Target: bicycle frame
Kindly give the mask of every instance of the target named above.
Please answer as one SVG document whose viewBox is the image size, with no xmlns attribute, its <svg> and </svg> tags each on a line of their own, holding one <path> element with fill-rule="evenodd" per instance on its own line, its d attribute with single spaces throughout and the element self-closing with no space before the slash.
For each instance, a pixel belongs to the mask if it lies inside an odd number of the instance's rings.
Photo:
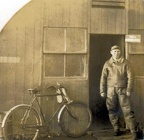
<svg viewBox="0 0 144 140">
<path fill-rule="evenodd" d="M 32 98 L 29 104 L 23 104 L 17 105 L 10 109 L 5 116 L 2 123 L 3 132 L 4 136 L 7 140 L 11 140 L 13 138 L 33 138 L 33 140 L 37 140 L 36 139 L 39 133 L 41 137 L 46 137 L 49 133 L 49 128 L 50 124 L 55 116 L 57 115 L 57 119 L 58 123 L 61 128 L 62 131 L 68 136 L 73 137 L 77 137 L 81 136 L 85 134 L 89 128 L 91 124 L 91 112 L 87 106 L 83 103 L 76 101 L 71 100 L 68 96 L 65 88 L 59 85 L 58 84 L 54 91 L 56 91 L 55 94 L 51 94 L 43 95 L 40 94 L 40 90 L 38 90 L 38 88 L 34 89 L 30 89 L 28 90 L 29 92 L 32 96 Z M 59 106 L 52 115 L 52 117 L 48 120 L 46 120 L 46 118 L 42 109 L 42 107 L 39 99 L 50 96 L 57 96 L 61 95 L 63 100 L 60 102 L 58 102 L 62 100 L 57 100 L 59 105 Z M 10 126 L 16 128 L 9 134 L 11 130 Z M 77 128 L 77 124 L 79 124 L 78 128 L 78 131 L 75 131 L 75 125 Z M 80 117 L 85 116 L 87 117 L 84 119 Z M 14 121 L 17 120 L 16 123 L 10 123 Z M 68 124 L 70 123 L 74 124 L 72 125 Z M 15 117 L 10 117 L 13 116 Z"/>
<path fill-rule="evenodd" d="M 25 119 L 27 118 L 31 109 L 34 108 L 36 110 L 33 106 L 33 102 L 34 104 L 35 100 L 38 106 L 38 110 L 39 108 L 40 113 L 38 113 L 41 117 L 40 122 L 41 120 L 41 125 L 39 126 L 37 126 L 37 128 L 42 127 L 49 126 L 49 125 L 57 114 L 58 114 L 58 118 L 57 119 L 58 123 L 60 122 L 59 119 L 60 121 L 60 116 L 64 108 L 67 107 L 68 104 L 74 101 L 70 100 L 70 99 L 67 95 L 66 90 L 63 86 L 63 88 L 58 88 L 58 89 L 61 94 L 56 94 L 52 95 L 46 94 L 48 95 L 34 94 L 33 93 L 33 97 L 31 101 L 30 102 L 28 111 L 24 114 L 24 119 L 21 121 L 26 121 Z M 38 98 L 41 98 L 53 96 L 58 96 L 61 95 L 63 99 L 62 103 L 60 105 L 56 110 L 48 122 L 46 120 L 44 116 L 44 114 L 41 107 L 40 102 L 39 103 Z M 24 122 L 21 123 L 24 124 Z M 44 125 L 45 124 L 47 125 Z"/>
</svg>

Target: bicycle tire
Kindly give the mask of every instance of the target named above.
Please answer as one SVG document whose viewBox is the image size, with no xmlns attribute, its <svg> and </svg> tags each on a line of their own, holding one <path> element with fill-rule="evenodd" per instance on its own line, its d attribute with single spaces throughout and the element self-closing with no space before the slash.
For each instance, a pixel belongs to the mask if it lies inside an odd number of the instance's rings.
<svg viewBox="0 0 144 140">
<path fill-rule="evenodd" d="M 85 134 L 88 130 L 91 124 L 92 120 L 92 116 L 91 111 L 88 106 L 83 103 L 79 102 L 72 102 L 68 104 L 67 104 L 62 110 L 59 116 L 59 124 L 62 130 L 67 136 L 72 137 L 79 137 Z"/>
<path fill-rule="evenodd" d="M 39 132 L 37 128 L 24 128 L 20 123 L 22 119 L 23 115 L 24 117 L 25 112 L 29 110 L 29 105 L 21 104 L 22 105 L 18 105 L 9 110 L 5 116 L 2 123 L 3 135 L 5 140 L 36 140 L 37 137 Z M 34 108 L 31 108 L 29 115 L 27 119 L 26 124 L 30 123 L 30 125 L 39 125 L 41 124 L 40 117 L 37 112 Z"/>
</svg>

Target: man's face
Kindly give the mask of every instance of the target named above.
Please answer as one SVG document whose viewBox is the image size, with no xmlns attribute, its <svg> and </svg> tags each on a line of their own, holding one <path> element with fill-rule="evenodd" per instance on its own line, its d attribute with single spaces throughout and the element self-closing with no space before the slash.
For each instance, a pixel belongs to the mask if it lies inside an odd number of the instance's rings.
<svg viewBox="0 0 144 140">
<path fill-rule="evenodd" d="M 115 49 L 111 51 L 111 56 L 112 54 L 113 59 L 119 59 L 121 56 L 121 51 L 119 49 Z"/>
</svg>

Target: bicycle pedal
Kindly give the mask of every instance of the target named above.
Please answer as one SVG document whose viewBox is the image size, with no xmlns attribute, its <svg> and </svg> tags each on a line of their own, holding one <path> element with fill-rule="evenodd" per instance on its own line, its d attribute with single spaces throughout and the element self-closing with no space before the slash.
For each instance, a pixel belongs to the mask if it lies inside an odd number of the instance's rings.
<svg viewBox="0 0 144 140">
<path fill-rule="evenodd" d="M 93 132 L 91 131 L 89 131 L 85 134 L 92 136 L 93 136 Z"/>
<path fill-rule="evenodd" d="M 49 138 L 53 138 L 53 136 L 51 135 L 46 136 Z"/>
<path fill-rule="evenodd" d="M 48 136 L 48 138 L 51 138 L 60 136 L 60 134 L 58 132 L 57 134 L 53 133 L 49 133 Z"/>
<path fill-rule="evenodd" d="M 39 134 L 41 138 L 46 138 L 48 135 L 48 133 L 41 133 Z"/>
</svg>

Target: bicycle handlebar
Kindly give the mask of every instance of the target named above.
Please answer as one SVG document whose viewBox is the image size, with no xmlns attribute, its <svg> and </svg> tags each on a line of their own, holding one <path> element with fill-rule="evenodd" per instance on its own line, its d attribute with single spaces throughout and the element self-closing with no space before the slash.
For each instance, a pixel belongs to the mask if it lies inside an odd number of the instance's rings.
<svg viewBox="0 0 144 140">
<path fill-rule="evenodd" d="M 69 103 L 70 99 L 67 94 L 67 91 L 65 87 L 58 83 L 54 86 L 51 86 L 46 89 L 53 88 L 56 90 L 56 93 L 53 95 L 50 96 L 56 96 L 61 95 L 63 98 L 64 99 L 68 101 Z"/>
</svg>

